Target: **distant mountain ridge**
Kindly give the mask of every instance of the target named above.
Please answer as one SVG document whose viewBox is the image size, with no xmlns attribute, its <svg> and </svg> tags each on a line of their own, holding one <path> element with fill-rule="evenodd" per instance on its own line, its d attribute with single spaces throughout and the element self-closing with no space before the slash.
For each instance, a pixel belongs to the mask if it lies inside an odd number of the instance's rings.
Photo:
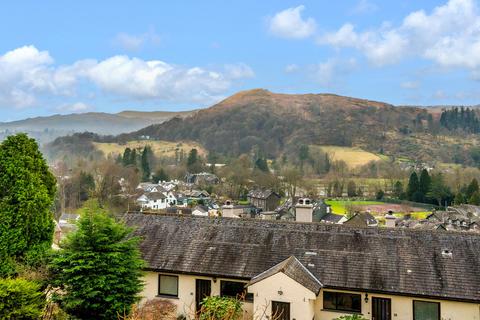
<svg viewBox="0 0 480 320">
<path fill-rule="evenodd" d="M 80 113 L 63 115 L 57 114 L 56 115 L 30 118 L 23 120 L 8 122 L 0 122 L 0 138 L 9 134 L 17 132 L 25 132 L 34 137 L 42 143 L 48 142 L 58 137 L 78 132 L 91 132 L 103 135 L 116 135 L 122 133 L 138 130 L 149 125 L 161 123 L 175 117 L 185 117 L 197 111 L 170 112 L 166 111 L 140 112 L 142 111 L 123 111 L 115 114 L 96 112 Z"/>
<path fill-rule="evenodd" d="M 296 155 L 301 145 L 327 145 L 353 147 L 359 147 L 374 153 L 426 161 L 455 162 L 454 156 L 460 155 L 469 161 L 469 148 L 476 143 L 477 136 L 469 137 L 467 141 L 461 132 L 445 132 L 452 138 L 447 141 L 437 139 L 439 110 L 413 106 L 396 106 L 386 103 L 331 94 L 280 94 L 261 89 L 240 92 L 208 108 L 201 110 L 189 117 L 181 118 L 176 117 L 160 124 L 155 124 L 134 132 L 117 136 L 114 141 L 123 142 L 147 136 L 152 139 L 174 141 L 194 141 L 203 145 L 208 151 L 232 156 L 236 156 L 256 150 L 270 158 L 276 158 L 283 154 Z"/>
</svg>

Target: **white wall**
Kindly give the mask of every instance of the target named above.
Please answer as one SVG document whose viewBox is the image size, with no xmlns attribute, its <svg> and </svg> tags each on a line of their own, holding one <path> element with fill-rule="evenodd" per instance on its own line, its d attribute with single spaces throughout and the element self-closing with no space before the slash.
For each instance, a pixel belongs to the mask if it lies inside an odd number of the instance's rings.
<svg viewBox="0 0 480 320">
<path fill-rule="evenodd" d="M 277 301 L 290 303 L 290 318 L 297 320 L 309 320 L 313 319 L 315 302 L 316 297 L 314 293 L 304 287 L 289 277 L 282 273 L 278 273 L 261 281 L 249 286 L 248 291 L 254 294 L 254 301 L 253 310 L 255 319 L 264 320 L 271 318 L 272 314 L 272 301 Z"/>
<path fill-rule="evenodd" d="M 144 278 L 145 286 L 141 295 L 142 297 L 142 302 L 153 299 L 163 299 L 173 302 L 177 307 L 177 314 L 179 315 L 192 316 L 195 312 L 195 291 L 196 279 L 202 279 L 211 280 L 211 295 L 216 296 L 220 295 L 220 280 L 239 281 L 225 278 L 219 278 L 214 281 L 214 278 L 201 276 L 182 275 L 178 275 L 179 278 L 178 283 L 178 298 L 158 297 L 158 277 L 159 273 L 155 272 L 146 272 Z M 251 319 L 253 307 L 253 303 L 245 302 L 243 305 L 244 315 L 245 319 Z M 167 274 L 171 276 L 175 274 Z"/>
</svg>

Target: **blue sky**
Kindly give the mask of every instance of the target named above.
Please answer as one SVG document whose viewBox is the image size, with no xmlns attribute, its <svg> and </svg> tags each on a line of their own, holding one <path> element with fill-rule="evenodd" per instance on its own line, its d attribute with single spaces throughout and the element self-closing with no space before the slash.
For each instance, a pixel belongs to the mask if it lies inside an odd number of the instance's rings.
<svg viewBox="0 0 480 320">
<path fill-rule="evenodd" d="M 3 3 L 0 16 L 0 122 L 48 114 L 94 111 L 115 112 L 123 110 L 183 110 L 208 106 L 237 91 L 254 88 L 265 88 L 274 92 L 295 93 L 320 93 L 329 92 L 399 104 L 480 104 L 480 3 L 476 0 L 414 1 L 345 0 L 341 1 L 191 1 L 19 1 Z"/>
</svg>

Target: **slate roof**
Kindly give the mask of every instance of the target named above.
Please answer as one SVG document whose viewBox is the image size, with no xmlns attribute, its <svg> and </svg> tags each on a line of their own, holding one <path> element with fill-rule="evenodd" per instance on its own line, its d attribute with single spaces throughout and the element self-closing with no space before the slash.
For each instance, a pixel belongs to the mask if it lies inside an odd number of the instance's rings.
<svg viewBox="0 0 480 320">
<path fill-rule="evenodd" d="M 280 196 L 275 192 L 269 189 L 253 189 L 255 190 L 250 190 L 247 195 L 249 197 L 250 197 L 258 199 L 267 199 L 271 196 L 273 195 L 278 198 L 280 198 Z"/>
<path fill-rule="evenodd" d="M 153 200 L 166 199 L 166 197 L 164 193 L 158 192 L 151 192 L 147 194 L 145 194 L 148 199 L 149 200 Z"/>
<path fill-rule="evenodd" d="M 471 233 L 387 228 L 355 228 L 341 225 L 219 218 L 126 214 L 125 219 L 129 226 L 137 226 L 135 233 L 143 238 L 140 248 L 150 270 L 179 273 L 205 275 L 249 280 L 293 255 L 327 288 L 344 289 L 476 302 L 480 302 L 480 236 Z M 450 250 L 451 255 L 443 254 L 444 250 Z"/>
<path fill-rule="evenodd" d="M 339 223 L 339 221 L 345 216 L 331 213 L 328 213 L 328 214 L 322 217 L 320 221 L 322 222 L 331 223 Z"/>
<path fill-rule="evenodd" d="M 280 272 L 281 272 L 302 285 L 317 295 L 322 287 L 323 286 L 319 280 L 294 256 L 290 256 L 290 257 L 269 269 L 254 277 L 252 279 L 249 283 L 248 286 L 252 285 L 263 280 Z"/>
<path fill-rule="evenodd" d="M 371 214 L 367 212 L 359 212 L 354 214 L 351 218 L 344 222 L 344 224 L 352 226 L 359 227 L 373 226 L 378 224 L 378 223 L 374 216 Z"/>
</svg>

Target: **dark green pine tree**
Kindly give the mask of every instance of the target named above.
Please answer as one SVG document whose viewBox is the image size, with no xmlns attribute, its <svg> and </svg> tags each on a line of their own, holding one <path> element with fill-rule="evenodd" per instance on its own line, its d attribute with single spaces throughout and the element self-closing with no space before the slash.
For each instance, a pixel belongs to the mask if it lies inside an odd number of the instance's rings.
<svg viewBox="0 0 480 320">
<path fill-rule="evenodd" d="M 62 250 L 58 252 L 51 262 L 52 285 L 62 289 L 55 297 L 64 310 L 74 317 L 81 319 L 117 319 L 118 315 L 128 314 L 132 305 L 139 300 L 139 294 L 142 289 L 142 274 L 141 269 L 144 265 L 138 248 L 139 239 L 131 236 L 132 229 L 128 228 L 122 223 L 118 223 L 104 210 L 99 207 L 98 202 L 92 200 L 87 202 L 81 213 L 77 231 L 69 235 L 62 246 Z"/>
<path fill-rule="evenodd" d="M 417 174 L 415 171 L 413 171 L 410 176 L 406 192 L 408 200 L 415 201 L 415 197 L 417 197 L 419 189 L 419 182 Z"/>
<path fill-rule="evenodd" d="M 265 158 L 261 158 L 260 156 L 255 162 L 255 168 L 259 169 L 261 171 L 265 172 L 269 172 L 268 164 Z"/>
<path fill-rule="evenodd" d="M 143 181 L 149 181 L 151 177 L 151 173 L 149 161 L 150 154 L 150 150 L 149 147 L 145 146 L 142 153 L 141 158 L 142 178 Z"/>
<path fill-rule="evenodd" d="M 131 151 L 129 164 L 135 166 L 137 166 L 137 153 L 136 149 L 134 149 Z"/>
<path fill-rule="evenodd" d="M 476 178 L 473 178 L 469 185 L 468 186 L 466 190 L 465 198 L 468 199 L 470 199 L 474 193 L 480 191 L 478 182 Z"/>
<path fill-rule="evenodd" d="M 123 156 L 122 162 L 124 166 L 127 166 L 131 164 L 131 149 L 127 147 L 124 151 Z"/>
<path fill-rule="evenodd" d="M 431 177 L 426 169 L 422 169 L 419 180 L 419 187 L 418 189 L 420 198 L 420 202 L 425 202 L 426 200 L 427 195 L 430 190 L 431 181 Z"/>
<path fill-rule="evenodd" d="M 24 134 L 19 134 L 14 136 L 10 136 L 0 144 L 0 276 L 15 272 L 12 262 L 17 261 L 33 266 L 38 263 L 40 258 L 50 249 L 52 242 L 54 227 L 52 208 L 56 191 L 56 183 L 55 178 L 51 173 L 35 141 Z"/>
</svg>

